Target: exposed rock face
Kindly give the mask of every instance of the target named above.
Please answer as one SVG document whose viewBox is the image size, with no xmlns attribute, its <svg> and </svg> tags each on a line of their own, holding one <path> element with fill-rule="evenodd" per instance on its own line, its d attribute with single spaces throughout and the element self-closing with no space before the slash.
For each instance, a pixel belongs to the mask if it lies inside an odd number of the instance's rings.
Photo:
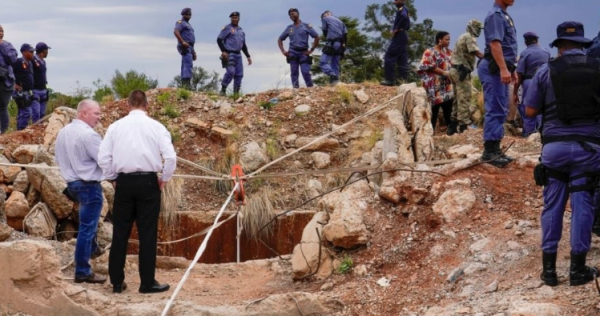
<svg viewBox="0 0 600 316">
<path fill-rule="evenodd" d="M 48 208 L 44 203 L 40 202 L 34 206 L 31 211 L 31 215 L 28 216 L 24 223 L 25 231 L 30 235 L 38 237 L 47 238 L 53 237 L 56 231 L 57 221 L 55 216 Z"/>
<path fill-rule="evenodd" d="M 68 199 L 62 192 L 68 186 L 60 174 L 58 170 L 48 169 L 28 168 L 27 171 L 30 182 L 35 189 L 36 190 L 41 193 L 41 198 L 55 214 L 58 219 L 63 219 L 69 216 L 73 210 L 73 202 Z"/>
<path fill-rule="evenodd" d="M 65 291 L 60 271 L 59 260 L 51 246 L 37 241 L 28 240 L 16 242 L 0 243 L 0 293 L 3 312 L 13 313 L 19 312 L 32 315 L 62 316 L 66 315 L 99 316 L 97 312 L 89 310 L 75 302 L 67 295 L 68 291 Z"/>
<path fill-rule="evenodd" d="M 414 145 L 413 149 L 417 161 L 429 161 L 432 155 L 434 147 L 433 136 L 434 131 L 431 122 L 431 107 L 427 99 L 426 93 L 423 88 L 417 88 L 410 91 L 412 102 L 412 112 L 410 116 L 411 127 L 414 138 Z"/>
<path fill-rule="evenodd" d="M 315 272 L 317 268 L 319 269 L 316 275 L 319 278 L 325 278 L 332 274 L 333 267 L 333 263 L 331 255 L 325 247 L 321 247 L 321 260 L 319 264 L 319 251 L 320 245 L 316 230 L 318 230 L 320 235 L 323 236 L 323 225 L 319 223 L 326 223 L 328 219 L 328 214 L 324 212 L 318 212 L 304 229 L 302 236 L 301 243 L 295 246 L 291 260 L 294 279 L 298 279 Z"/>
<path fill-rule="evenodd" d="M 396 153 L 399 162 L 414 162 L 414 156 L 411 147 L 411 138 L 406 128 L 406 123 L 402 114 L 399 110 L 391 110 L 386 112 L 386 116 L 391 132 L 389 146 L 385 146 L 386 144 L 384 135 L 384 141 L 383 160 L 387 160 L 387 153 Z"/>
<path fill-rule="evenodd" d="M 331 158 L 329 154 L 321 152 L 315 152 L 311 154 L 311 158 L 313 159 L 314 164 L 317 169 L 323 169 L 328 168 L 331 162 Z"/>
<path fill-rule="evenodd" d="M 18 191 L 14 191 L 6 202 L 5 206 L 5 210 L 7 218 L 9 225 L 15 229 L 19 230 L 23 230 L 23 221 L 24 217 L 28 214 L 30 209 L 24 194 Z"/>
<path fill-rule="evenodd" d="M 476 200 L 475 194 L 469 188 L 463 188 L 459 189 L 446 190 L 434 205 L 433 208 L 434 213 L 442 215 L 447 222 L 452 222 L 457 216 L 470 210 L 473 206 Z"/>
<path fill-rule="evenodd" d="M 366 181 L 359 181 L 346 188 L 344 191 L 330 194 L 319 201 L 319 208 L 330 214 L 330 219 L 327 225 L 323 229 L 323 236 L 335 246 L 349 249 L 354 248 L 361 245 L 365 245 L 369 240 L 369 233 L 363 220 L 364 212 L 366 211 L 367 205 L 364 198 L 372 194 Z"/>
<path fill-rule="evenodd" d="M 240 159 L 245 172 L 250 172 L 256 170 L 270 161 L 265 151 L 255 142 L 251 142 L 243 146 L 242 147 Z"/>
<path fill-rule="evenodd" d="M 335 150 L 339 148 L 339 141 L 335 139 L 324 139 L 317 142 L 304 149 L 308 151 L 331 151 Z M 296 140 L 295 145 L 299 148 L 304 146 L 312 142 L 315 138 L 301 137 Z"/>
<path fill-rule="evenodd" d="M 76 116 L 76 110 L 66 107 L 57 107 L 54 111 L 48 120 L 48 123 L 45 131 L 44 140 L 44 144 L 45 148 L 49 148 L 51 153 L 54 153 L 54 143 L 58 134 L 61 129 L 72 121 Z"/>
</svg>

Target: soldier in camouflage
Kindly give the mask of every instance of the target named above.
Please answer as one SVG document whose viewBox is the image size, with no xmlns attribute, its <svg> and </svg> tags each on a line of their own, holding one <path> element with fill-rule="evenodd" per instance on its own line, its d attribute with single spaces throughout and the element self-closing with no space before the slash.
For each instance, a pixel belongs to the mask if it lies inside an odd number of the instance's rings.
<svg viewBox="0 0 600 316">
<path fill-rule="evenodd" d="M 450 77 L 453 83 L 455 94 L 454 102 L 450 125 L 447 131 L 447 135 L 451 135 L 464 132 L 471 123 L 471 118 L 470 107 L 472 96 L 472 86 L 471 73 L 475 67 L 475 57 L 482 59 L 483 55 L 480 51 L 477 45 L 477 39 L 480 35 L 483 28 L 483 23 L 477 20 L 470 20 L 467 25 L 467 32 L 459 36 L 455 46 L 451 61 L 452 65 L 450 72 Z"/>
</svg>

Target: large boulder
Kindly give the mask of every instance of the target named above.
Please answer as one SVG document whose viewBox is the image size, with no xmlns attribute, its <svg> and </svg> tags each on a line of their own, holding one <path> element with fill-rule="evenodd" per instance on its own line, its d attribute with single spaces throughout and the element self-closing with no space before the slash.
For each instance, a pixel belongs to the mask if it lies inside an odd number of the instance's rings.
<svg viewBox="0 0 600 316">
<path fill-rule="evenodd" d="M 350 249 L 366 244 L 369 240 L 370 236 L 363 219 L 364 213 L 367 209 L 367 205 L 363 198 L 370 197 L 372 193 L 366 181 L 359 181 L 347 187 L 341 192 L 332 193 L 319 201 L 319 208 L 331 215 L 328 224 L 323 227 L 323 236 L 335 246 Z"/>
<path fill-rule="evenodd" d="M 407 130 L 404 115 L 398 110 L 390 110 L 385 113 L 387 121 L 386 124 L 390 126 L 390 135 L 386 138 L 384 134 L 384 147 L 382 161 L 387 160 L 387 153 L 396 153 L 399 162 L 414 162 L 414 155 L 411 149 L 412 147 L 412 140 Z"/>
<path fill-rule="evenodd" d="M 74 302 L 68 295 L 72 291 L 65 291 L 65 287 L 70 284 L 63 282 L 60 270 L 60 260 L 51 245 L 38 241 L 27 240 L 23 241 L 0 243 L 0 295 L 2 303 L 2 312 L 10 315 L 20 313 L 31 315 L 60 316 L 68 315 L 89 316 L 99 316 L 100 314 Z"/>
<path fill-rule="evenodd" d="M 252 142 L 242 146 L 241 151 L 240 159 L 243 167 L 246 172 L 250 172 L 256 170 L 270 161 L 265 151 L 256 142 Z"/>
<path fill-rule="evenodd" d="M 12 234 L 13 230 L 8 224 L 0 222 L 0 242 L 2 242 L 10 238 Z"/>
<path fill-rule="evenodd" d="M 422 88 L 417 88 L 410 91 L 412 102 L 412 111 L 408 113 L 410 114 L 411 132 L 414 136 L 414 144 L 413 149 L 417 161 L 428 161 L 432 156 L 434 147 L 433 134 L 434 132 L 431 123 L 431 107 L 427 98 L 426 91 Z"/>
<path fill-rule="evenodd" d="M 59 219 L 63 219 L 69 216 L 73 210 L 74 203 L 71 201 L 62 193 L 67 186 L 59 171 L 54 169 L 27 168 L 28 177 L 31 184 L 38 192 L 40 192 L 42 201 L 46 203 L 56 216 Z"/>
<path fill-rule="evenodd" d="M 38 237 L 46 238 L 50 238 L 54 236 L 56 232 L 57 220 L 55 216 L 47 206 L 47 205 L 41 202 L 33 207 L 30 214 L 24 222 L 25 231 L 30 235 Z"/>
<path fill-rule="evenodd" d="M 18 174 L 21 170 L 21 168 L 16 166 L 9 166 L 1 165 L 0 168 L 0 182 L 7 183 L 12 183 L 16 178 Z M 3 155 L 0 155 L 0 163 L 5 164 L 11 164 L 12 162 L 7 158 Z"/>
<path fill-rule="evenodd" d="M 5 210 L 8 222 L 10 226 L 17 230 L 23 230 L 23 220 L 28 213 L 30 209 L 24 194 L 18 191 L 13 191 L 12 193 L 6 202 L 5 206 Z"/>
<path fill-rule="evenodd" d="M 56 108 L 49 118 L 44 135 L 44 142 L 43 144 L 45 148 L 48 148 L 51 153 L 54 153 L 54 144 L 60 130 L 72 121 L 76 116 L 76 110 L 64 106 Z"/>
<path fill-rule="evenodd" d="M 54 166 L 55 164 L 54 157 L 50 154 L 45 146 L 41 145 L 22 145 L 13 150 L 12 156 L 15 160 L 17 162 L 21 164 L 40 163 L 44 162 L 50 166 Z"/>
<path fill-rule="evenodd" d="M 294 249 L 291 261 L 293 274 L 294 279 L 300 279 L 312 273 L 316 272 L 315 277 L 322 279 L 327 277 L 332 274 L 333 266 L 333 261 L 331 255 L 328 250 L 319 243 L 319 237 L 317 234 L 317 229 L 320 236 L 323 236 L 323 223 L 327 222 L 329 215 L 325 212 L 318 212 L 303 230 L 302 238 L 300 244 L 296 245 Z M 319 252 L 321 252 L 321 257 L 319 262 Z"/>
<path fill-rule="evenodd" d="M 110 182 L 106 181 L 102 181 L 101 184 L 104 196 L 106 200 L 106 203 L 108 207 L 108 212 L 111 212 L 113 207 L 115 191 L 113 186 Z"/>
<path fill-rule="evenodd" d="M 17 191 L 25 194 L 28 192 L 29 186 L 29 181 L 27 173 L 24 169 L 17 176 L 14 182 L 13 183 L 13 191 Z"/>
</svg>

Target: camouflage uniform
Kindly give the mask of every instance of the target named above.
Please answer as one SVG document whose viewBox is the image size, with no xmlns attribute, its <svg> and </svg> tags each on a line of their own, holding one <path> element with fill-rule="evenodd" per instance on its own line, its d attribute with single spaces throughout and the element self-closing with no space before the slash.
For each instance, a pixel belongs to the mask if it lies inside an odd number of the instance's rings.
<svg viewBox="0 0 600 316">
<path fill-rule="evenodd" d="M 471 20 L 467 26 L 467 32 L 459 36 L 455 46 L 454 53 L 451 60 L 452 66 L 450 73 L 450 78 L 452 79 L 455 96 L 452 114 L 451 118 L 454 122 L 458 121 L 458 125 L 465 126 L 472 123 L 471 118 L 470 108 L 472 96 L 472 79 L 470 74 L 475 67 L 476 56 L 472 53 L 479 51 L 477 44 L 477 38 L 480 34 L 484 24 L 477 20 Z M 459 78 L 460 76 L 458 69 L 459 65 L 468 68 L 469 74 L 462 82 Z"/>
</svg>

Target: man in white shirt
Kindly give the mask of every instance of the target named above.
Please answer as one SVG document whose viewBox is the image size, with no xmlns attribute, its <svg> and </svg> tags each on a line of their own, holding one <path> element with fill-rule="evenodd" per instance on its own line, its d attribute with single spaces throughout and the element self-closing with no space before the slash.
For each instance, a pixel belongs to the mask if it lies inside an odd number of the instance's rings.
<svg viewBox="0 0 600 316">
<path fill-rule="evenodd" d="M 103 203 L 103 193 L 100 182 L 103 178 L 102 171 L 98 165 L 97 160 L 99 147 L 102 140 L 101 136 L 92 129 L 99 123 L 101 111 L 98 103 L 92 100 L 83 100 L 78 105 L 76 118 L 59 132 L 56 143 L 55 152 L 56 160 L 59 166 L 61 175 L 67 183 L 68 192 L 79 204 L 79 229 L 75 252 L 75 283 L 104 283 L 107 278 L 93 274 L 89 261 L 93 255 L 103 253 L 96 242 L 96 233 Z"/>
<path fill-rule="evenodd" d="M 120 293 L 126 289 L 124 270 L 128 243 L 134 221 L 135 221 L 139 237 L 139 272 L 141 281 L 139 293 L 154 293 L 168 291 L 169 284 L 159 284 L 155 279 L 158 222 L 161 200 L 161 190 L 174 173 L 176 165 L 176 154 L 172 145 L 170 133 L 162 124 L 146 115 L 148 104 L 145 92 L 136 89 L 129 94 L 129 114 L 110 126 L 100 146 L 98 160 L 107 180 L 112 181 L 115 188 L 115 196 L 113 210 L 113 237 L 109 259 L 109 274 L 114 293 Z M 159 178 L 156 173 L 163 173 Z"/>
</svg>

